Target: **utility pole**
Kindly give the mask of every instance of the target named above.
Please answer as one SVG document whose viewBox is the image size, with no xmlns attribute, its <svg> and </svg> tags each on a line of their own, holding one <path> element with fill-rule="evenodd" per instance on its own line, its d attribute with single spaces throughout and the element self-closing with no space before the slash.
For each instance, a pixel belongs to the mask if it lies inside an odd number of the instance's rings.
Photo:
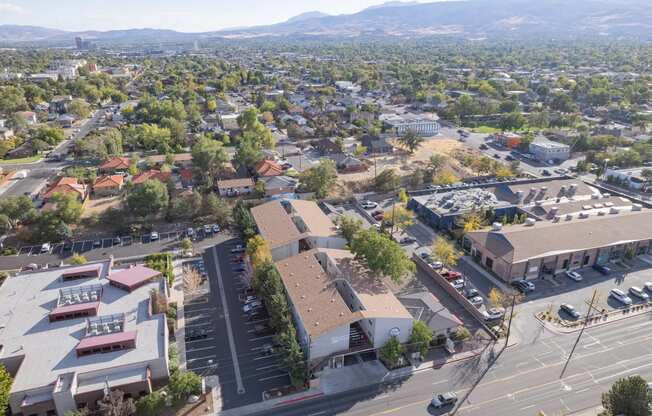
<svg viewBox="0 0 652 416">
<path fill-rule="evenodd" d="M 589 305 L 589 310 L 584 321 L 584 323 L 581 329 L 575 342 L 569 355 L 563 368 L 559 378 L 562 379 L 570 361 L 575 350 L 579 342 L 588 323 L 589 317 L 590 317 L 594 302 L 597 295 L 597 288 L 594 292 Z"/>
</svg>

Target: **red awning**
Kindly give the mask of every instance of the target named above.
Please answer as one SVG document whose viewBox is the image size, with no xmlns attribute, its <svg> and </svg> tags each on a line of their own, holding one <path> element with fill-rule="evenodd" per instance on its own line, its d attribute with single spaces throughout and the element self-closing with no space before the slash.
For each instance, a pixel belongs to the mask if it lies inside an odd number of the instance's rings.
<svg viewBox="0 0 652 416">
<path fill-rule="evenodd" d="M 121 332 L 98 336 L 87 337 L 81 340 L 79 344 L 75 347 L 77 351 L 95 348 L 99 348 L 116 344 L 131 342 L 135 343 L 137 334 L 137 331 L 128 331 L 126 332 Z"/>
<path fill-rule="evenodd" d="M 159 271 L 140 265 L 112 273 L 108 278 L 108 280 L 122 286 L 129 288 L 130 290 L 143 284 L 153 278 L 162 274 Z"/>
</svg>

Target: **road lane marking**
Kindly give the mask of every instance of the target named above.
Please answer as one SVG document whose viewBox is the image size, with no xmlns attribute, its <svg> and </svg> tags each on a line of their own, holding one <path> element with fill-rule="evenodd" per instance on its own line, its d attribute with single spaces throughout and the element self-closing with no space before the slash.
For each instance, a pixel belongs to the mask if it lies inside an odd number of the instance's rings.
<svg viewBox="0 0 652 416">
<path fill-rule="evenodd" d="M 430 384 L 433 385 L 442 384 L 448 382 L 448 379 L 446 379 Z"/>
</svg>

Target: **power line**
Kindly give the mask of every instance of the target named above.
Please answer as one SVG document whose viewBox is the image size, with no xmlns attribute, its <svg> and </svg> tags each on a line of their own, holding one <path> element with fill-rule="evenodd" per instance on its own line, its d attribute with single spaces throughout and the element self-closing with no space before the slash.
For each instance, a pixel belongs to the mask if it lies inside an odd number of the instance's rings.
<svg viewBox="0 0 652 416">
<path fill-rule="evenodd" d="M 575 342 L 559 377 L 560 379 L 563 378 L 565 372 L 571 359 L 578 344 L 588 323 L 591 313 L 590 313 L 593 308 L 593 304 L 597 295 L 597 288 L 594 292 L 589 305 L 589 311 L 587 314 L 582 327 Z"/>
</svg>

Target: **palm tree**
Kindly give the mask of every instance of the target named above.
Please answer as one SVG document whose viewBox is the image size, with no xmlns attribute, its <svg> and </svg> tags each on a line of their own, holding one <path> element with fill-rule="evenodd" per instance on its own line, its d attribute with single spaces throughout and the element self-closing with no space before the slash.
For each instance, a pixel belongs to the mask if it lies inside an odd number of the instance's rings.
<svg viewBox="0 0 652 416">
<path fill-rule="evenodd" d="M 398 138 L 398 142 L 411 154 L 421 146 L 424 140 L 423 137 L 419 136 L 414 130 L 408 130 L 404 135 Z"/>
</svg>

